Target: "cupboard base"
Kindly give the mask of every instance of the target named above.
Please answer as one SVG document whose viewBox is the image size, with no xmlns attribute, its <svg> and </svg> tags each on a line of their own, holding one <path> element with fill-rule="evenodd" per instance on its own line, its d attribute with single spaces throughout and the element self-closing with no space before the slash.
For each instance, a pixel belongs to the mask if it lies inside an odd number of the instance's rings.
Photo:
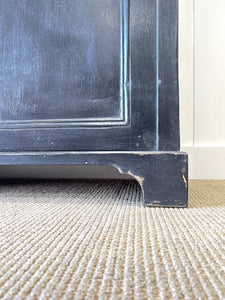
<svg viewBox="0 0 225 300">
<path fill-rule="evenodd" d="M 77 152 L 14 152 L 0 153 L 0 165 L 109 165 L 118 169 L 120 173 L 129 174 L 138 181 L 142 189 L 143 201 L 146 206 L 153 207 L 187 207 L 188 203 L 188 157 L 186 153 L 182 152 L 157 152 L 139 151 L 135 152 L 127 151 L 106 151 L 94 152 L 86 151 L 82 152 Z"/>
</svg>

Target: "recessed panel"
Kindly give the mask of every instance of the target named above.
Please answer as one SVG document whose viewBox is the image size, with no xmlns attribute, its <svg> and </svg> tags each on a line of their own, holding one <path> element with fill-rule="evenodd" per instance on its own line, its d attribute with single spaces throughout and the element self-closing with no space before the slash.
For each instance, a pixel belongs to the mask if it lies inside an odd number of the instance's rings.
<svg viewBox="0 0 225 300">
<path fill-rule="evenodd" d="M 124 83 L 128 75 L 127 61 L 128 33 L 128 12 L 127 1 L 112 0 L 100 0 L 96 1 L 86 0 L 3 0 L 0 4 L 0 104 L 0 121 L 1 125 L 19 124 L 49 122 L 61 124 L 66 122 L 77 123 L 93 122 L 93 124 L 100 122 L 124 122 L 127 114 L 127 83 Z"/>
</svg>

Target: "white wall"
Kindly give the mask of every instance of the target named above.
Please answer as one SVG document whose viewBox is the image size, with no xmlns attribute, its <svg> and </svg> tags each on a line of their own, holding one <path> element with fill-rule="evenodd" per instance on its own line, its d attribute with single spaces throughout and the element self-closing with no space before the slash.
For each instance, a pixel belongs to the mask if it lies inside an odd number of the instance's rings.
<svg viewBox="0 0 225 300">
<path fill-rule="evenodd" d="M 189 152 L 189 174 L 191 179 L 225 179 L 225 0 L 179 0 L 180 19 L 179 24 L 179 63 L 180 85 L 180 105 L 181 145 L 183 150 Z"/>
</svg>

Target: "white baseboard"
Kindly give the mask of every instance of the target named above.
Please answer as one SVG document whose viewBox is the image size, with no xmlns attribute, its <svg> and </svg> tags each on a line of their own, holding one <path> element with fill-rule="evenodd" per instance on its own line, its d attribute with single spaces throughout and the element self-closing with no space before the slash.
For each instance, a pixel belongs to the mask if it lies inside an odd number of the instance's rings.
<svg viewBox="0 0 225 300">
<path fill-rule="evenodd" d="M 225 180 L 225 147 L 182 147 L 182 151 L 188 152 L 189 156 L 189 179 L 218 180 Z"/>
</svg>

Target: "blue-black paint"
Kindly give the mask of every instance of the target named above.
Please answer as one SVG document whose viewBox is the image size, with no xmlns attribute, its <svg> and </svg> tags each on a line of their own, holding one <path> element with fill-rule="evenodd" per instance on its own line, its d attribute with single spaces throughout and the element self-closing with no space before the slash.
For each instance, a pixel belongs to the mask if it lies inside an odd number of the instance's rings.
<svg viewBox="0 0 225 300">
<path fill-rule="evenodd" d="M 80 152 L 67 152 L 34 152 L 12 153 L 0 153 L 0 165 L 75 165 L 110 165 L 116 168 L 122 173 L 128 174 L 134 177 L 139 183 L 142 189 L 144 203 L 148 206 L 160 206 L 169 207 L 173 206 L 180 207 L 187 207 L 188 202 L 187 195 L 188 182 L 187 155 L 181 152 L 128 152 L 124 151 L 104 152 Z"/>
<path fill-rule="evenodd" d="M 58 162 L 53 158 L 57 151 L 64 153 L 70 151 L 89 151 L 89 153 L 76 156 L 62 156 L 71 163 L 83 163 L 82 155 L 90 156 L 92 164 L 102 162 L 113 164 L 113 157 L 126 172 L 132 171 L 135 175 L 145 178 L 144 189 L 147 196 L 146 203 L 153 203 L 153 197 L 156 205 L 186 206 L 187 190 L 182 184 L 187 181 L 187 160 L 185 155 L 180 156 L 179 119 L 177 38 L 178 5 L 177 0 L 97 0 L 38 0 L 2 0 L 0 19 L 0 148 L 0 163 L 19 164 L 37 162 Z M 90 151 L 107 151 L 107 154 L 92 155 Z M 136 151 L 145 153 L 145 155 L 131 156 Z M 11 161 L 4 155 L 12 151 Z M 49 153 L 46 160 L 40 152 Z M 24 152 L 34 153 L 28 159 Z M 155 194 L 148 194 L 155 185 Z M 163 184 L 159 192 L 160 180 Z M 115 151 L 121 151 L 119 157 Z M 171 201 L 179 196 L 182 198 Z"/>
<path fill-rule="evenodd" d="M 159 0 L 156 0 L 156 149 L 158 152 L 159 148 Z"/>
</svg>

